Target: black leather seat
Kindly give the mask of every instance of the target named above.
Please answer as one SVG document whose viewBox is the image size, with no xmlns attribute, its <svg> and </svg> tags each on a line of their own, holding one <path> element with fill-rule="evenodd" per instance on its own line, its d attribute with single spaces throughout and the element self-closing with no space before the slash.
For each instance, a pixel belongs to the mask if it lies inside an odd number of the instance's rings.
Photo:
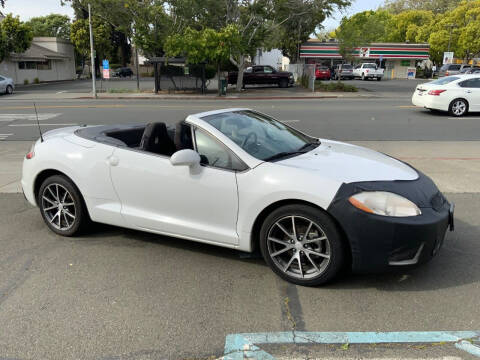
<svg viewBox="0 0 480 360">
<path fill-rule="evenodd" d="M 139 149 L 150 152 L 163 155 L 170 156 L 177 150 L 172 140 L 168 134 L 167 128 L 165 123 L 157 122 L 159 123 L 151 123 L 147 124 L 143 133 Z"/>
</svg>

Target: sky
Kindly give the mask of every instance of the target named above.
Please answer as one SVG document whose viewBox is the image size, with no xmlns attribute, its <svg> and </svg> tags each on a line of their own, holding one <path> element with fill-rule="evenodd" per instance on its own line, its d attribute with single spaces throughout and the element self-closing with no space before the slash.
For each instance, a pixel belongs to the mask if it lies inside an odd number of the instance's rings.
<svg viewBox="0 0 480 360">
<path fill-rule="evenodd" d="M 53 13 L 65 14 L 73 18 L 73 12 L 70 6 L 60 6 L 60 0 L 6 0 L 6 5 L 2 12 L 5 13 L 12 13 L 20 16 L 21 20 L 26 21 L 33 17 L 47 15 Z M 367 10 L 376 10 L 385 0 L 354 0 L 353 5 L 343 12 L 337 12 L 330 18 L 325 21 L 322 25 L 328 30 L 333 30 L 338 26 L 340 21 L 343 16 L 350 16 L 355 13 Z"/>
</svg>

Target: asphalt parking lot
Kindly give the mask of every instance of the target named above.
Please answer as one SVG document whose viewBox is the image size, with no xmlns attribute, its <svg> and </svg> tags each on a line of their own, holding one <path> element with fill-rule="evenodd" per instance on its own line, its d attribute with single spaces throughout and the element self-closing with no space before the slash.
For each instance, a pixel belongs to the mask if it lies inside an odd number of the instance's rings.
<svg viewBox="0 0 480 360">
<path fill-rule="evenodd" d="M 37 209 L 27 205 L 21 194 L 1 194 L 0 199 L 0 242 L 2 246 L 0 257 L 0 322 L 4 330 L 0 336 L 1 357 L 11 359 L 160 359 L 214 358 L 223 355 L 226 335 L 238 333 L 289 331 L 331 331 L 470 330 L 479 328 L 480 269 L 478 240 L 480 236 L 480 196 L 476 194 L 446 194 L 457 205 L 456 231 L 448 234 L 442 253 L 429 264 L 414 271 L 377 275 L 358 275 L 344 274 L 338 281 L 321 288 L 305 288 L 286 283 L 274 275 L 261 259 L 244 257 L 234 251 L 181 240 L 100 225 L 90 229 L 83 237 L 61 238 L 46 229 Z M 438 354 L 445 356 L 452 355 L 452 349 L 446 348 Z"/>
</svg>

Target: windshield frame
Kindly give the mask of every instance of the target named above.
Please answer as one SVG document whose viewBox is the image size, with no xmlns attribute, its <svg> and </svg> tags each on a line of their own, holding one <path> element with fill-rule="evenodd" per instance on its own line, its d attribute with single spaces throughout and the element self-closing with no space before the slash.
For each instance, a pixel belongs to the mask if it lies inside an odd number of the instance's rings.
<svg viewBox="0 0 480 360">
<path fill-rule="evenodd" d="M 221 111 L 223 112 L 208 113 L 197 118 L 220 134 L 227 141 L 232 144 L 229 148 L 236 153 L 240 150 L 241 158 L 245 161 L 241 155 L 243 153 L 254 161 L 267 162 L 279 161 L 287 158 L 309 152 L 313 150 L 322 143 L 319 138 L 306 134 L 299 130 L 281 121 L 276 119 L 271 116 L 255 110 L 244 108 Z M 300 142 L 299 146 L 294 149 L 286 147 L 273 153 L 263 154 L 267 156 L 260 156 L 256 152 L 244 147 L 230 135 L 222 131 L 218 125 L 213 124 L 213 121 L 219 119 L 227 114 L 236 114 L 252 117 L 252 121 L 258 120 L 258 124 L 253 123 L 248 126 L 261 126 L 264 132 L 270 127 L 263 125 L 261 119 L 255 119 L 255 115 L 269 122 L 280 124 L 280 127 L 275 127 L 275 125 L 270 125 L 273 130 L 278 130 L 282 127 L 292 135 L 292 142 L 282 142 L 282 145 L 288 144 L 293 145 L 296 141 Z M 263 143 L 258 143 L 259 151 L 266 151 L 270 147 L 275 147 L 275 140 L 269 139 Z M 258 132 L 261 129 L 251 129 L 260 135 Z M 283 154 L 281 158 L 277 158 L 278 154 Z M 249 130 L 246 127 L 240 130 Z M 269 158 L 275 158 L 270 161 Z M 266 137 L 270 136 L 265 133 Z"/>
</svg>

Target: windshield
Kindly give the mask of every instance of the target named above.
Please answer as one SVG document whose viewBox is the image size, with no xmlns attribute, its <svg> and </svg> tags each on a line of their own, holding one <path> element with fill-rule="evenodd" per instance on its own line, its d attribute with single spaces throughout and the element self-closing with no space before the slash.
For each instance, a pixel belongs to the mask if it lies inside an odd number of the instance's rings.
<svg viewBox="0 0 480 360">
<path fill-rule="evenodd" d="M 368 68 L 375 69 L 376 67 L 376 65 L 374 64 L 364 64 L 363 68 Z"/>
<path fill-rule="evenodd" d="M 268 116 L 247 110 L 216 114 L 203 117 L 202 119 L 220 131 L 254 157 L 261 160 L 267 160 L 300 153 L 309 151 L 318 143 L 316 139 L 303 134 Z"/>
<path fill-rule="evenodd" d="M 344 69 L 351 69 L 354 67 L 351 65 L 347 64 L 343 64 L 342 67 Z"/>
<path fill-rule="evenodd" d="M 449 77 L 444 77 L 427 83 L 427 84 L 436 85 L 442 85 L 447 84 L 453 81 L 460 79 L 460 77 L 454 76 L 447 76 Z"/>
</svg>

